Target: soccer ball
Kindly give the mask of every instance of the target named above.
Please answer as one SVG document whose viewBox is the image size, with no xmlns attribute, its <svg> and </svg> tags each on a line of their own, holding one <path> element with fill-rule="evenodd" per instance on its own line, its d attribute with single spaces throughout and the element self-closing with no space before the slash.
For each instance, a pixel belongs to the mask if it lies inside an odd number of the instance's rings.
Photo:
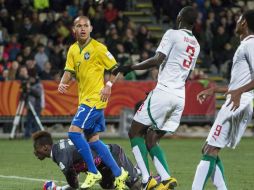
<svg viewBox="0 0 254 190">
<path fill-rule="evenodd" d="M 43 190 L 56 190 L 56 186 L 57 187 L 55 183 L 52 181 L 46 181 L 43 186 Z"/>
</svg>

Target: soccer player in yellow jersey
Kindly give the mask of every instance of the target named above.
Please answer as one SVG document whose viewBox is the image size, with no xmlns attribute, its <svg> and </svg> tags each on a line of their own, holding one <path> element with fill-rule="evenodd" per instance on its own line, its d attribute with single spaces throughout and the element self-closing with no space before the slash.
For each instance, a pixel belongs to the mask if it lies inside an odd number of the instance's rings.
<svg viewBox="0 0 254 190">
<path fill-rule="evenodd" d="M 77 41 L 69 48 L 66 62 L 65 71 L 57 90 L 61 93 L 65 93 L 68 88 L 68 83 L 71 79 L 73 74 L 74 74 L 78 83 L 79 105 L 78 109 L 69 129 L 68 136 L 74 144 L 84 160 L 88 167 L 87 177 L 81 187 L 81 189 L 86 189 L 92 187 L 96 182 L 101 180 L 102 176 L 94 164 L 91 149 L 92 149 L 101 157 L 103 162 L 110 168 L 115 177 L 115 187 L 119 190 L 125 189 L 125 181 L 128 176 L 127 172 L 119 168 L 106 145 L 99 139 L 99 135 L 98 133 L 105 130 L 105 122 L 103 110 L 106 107 L 107 101 L 111 93 L 111 89 L 115 76 L 111 75 L 110 79 L 104 86 L 104 70 L 112 70 L 116 65 L 116 61 L 114 58 L 104 45 L 90 37 L 90 33 L 92 32 L 92 27 L 89 18 L 84 16 L 79 16 L 74 21 L 73 32 Z M 83 131 L 86 136 L 84 138 Z"/>
</svg>

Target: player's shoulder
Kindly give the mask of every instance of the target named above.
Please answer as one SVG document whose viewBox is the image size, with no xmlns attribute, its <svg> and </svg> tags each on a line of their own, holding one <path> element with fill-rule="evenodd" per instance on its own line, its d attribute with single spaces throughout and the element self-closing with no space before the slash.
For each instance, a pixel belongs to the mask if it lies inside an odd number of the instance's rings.
<svg viewBox="0 0 254 190">
<path fill-rule="evenodd" d="M 168 29 L 165 33 L 164 35 L 170 35 L 168 36 L 176 35 L 177 34 L 177 30 L 173 29 Z"/>
<path fill-rule="evenodd" d="M 94 39 L 92 39 L 91 42 L 92 46 L 94 46 L 94 48 L 98 48 L 107 49 L 107 47 L 102 43 Z"/>
<path fill-rule="evenodd" d="M 243 44 L 244 46 L 253 47 L 254 47 L 254 35 L 250 35 L 250 36 L 245 38 L 243 41 L 244 42 L 240 44 Z"/>
<path fill-rule="evenodd" d="M 76 51 L 74 50 L 79 49 L 78 43 L 76 42 L 74 43 L 71 45 L 70 44 L 69 51 L 71 52 Z"/>
</svg>

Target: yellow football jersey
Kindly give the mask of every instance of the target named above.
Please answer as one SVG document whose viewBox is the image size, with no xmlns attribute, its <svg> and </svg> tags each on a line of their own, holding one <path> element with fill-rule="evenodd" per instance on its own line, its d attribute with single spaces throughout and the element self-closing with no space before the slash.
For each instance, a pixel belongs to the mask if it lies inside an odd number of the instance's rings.
<svg viewBox="0 0 254 190">
<path fill-rule="evenodd" d="M 104 87 L 104 71 L 110 69 L 116 65 L 116 61 L 112 54 L 107 50 L 106 46 L 95 40 L 91 39 L 86 46 L 81 49 L 78 42 L 74 43 L 69 49 L 67 55 L 65 70 L 71 72 L 75 74 L 78 85 L 79 104 L 84 104 L 90 107 L 96 107 L 97 109 L 101 109 L 106 107 L 107 102 L 102 102 L 100 99 L 100 92 Z"/>
</svg>

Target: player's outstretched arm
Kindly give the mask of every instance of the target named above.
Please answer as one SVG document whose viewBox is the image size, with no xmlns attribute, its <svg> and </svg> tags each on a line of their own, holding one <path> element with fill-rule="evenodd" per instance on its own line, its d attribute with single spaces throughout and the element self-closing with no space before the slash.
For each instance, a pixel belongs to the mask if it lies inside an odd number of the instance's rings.
<svg viewBox="0 0 254 190">
<path fill-rule="evenodd" d="M 140 63 L 132 65 L 119 65 L 117 68 L 113 69 L 112 73 L 115 75 L 120 72 L 124 74 L 122 75 L 125 75 L 130 72 L 134 70 L 143 70 L 158 66 L 163 62 L 166 57 L 167 56 L 160 52 L 157 52 L 154 56 Z"/>
<path fill-rule="evenodd" d="M 68 83 L 71 79 L 72 77 L 72 73 L 68 71 L 65 71 L 58 86 L 58 91 L 63 94 L 64 93 L 68 92 L 67 91 L 68 86 L 69 87 Z"/>
</svg>

